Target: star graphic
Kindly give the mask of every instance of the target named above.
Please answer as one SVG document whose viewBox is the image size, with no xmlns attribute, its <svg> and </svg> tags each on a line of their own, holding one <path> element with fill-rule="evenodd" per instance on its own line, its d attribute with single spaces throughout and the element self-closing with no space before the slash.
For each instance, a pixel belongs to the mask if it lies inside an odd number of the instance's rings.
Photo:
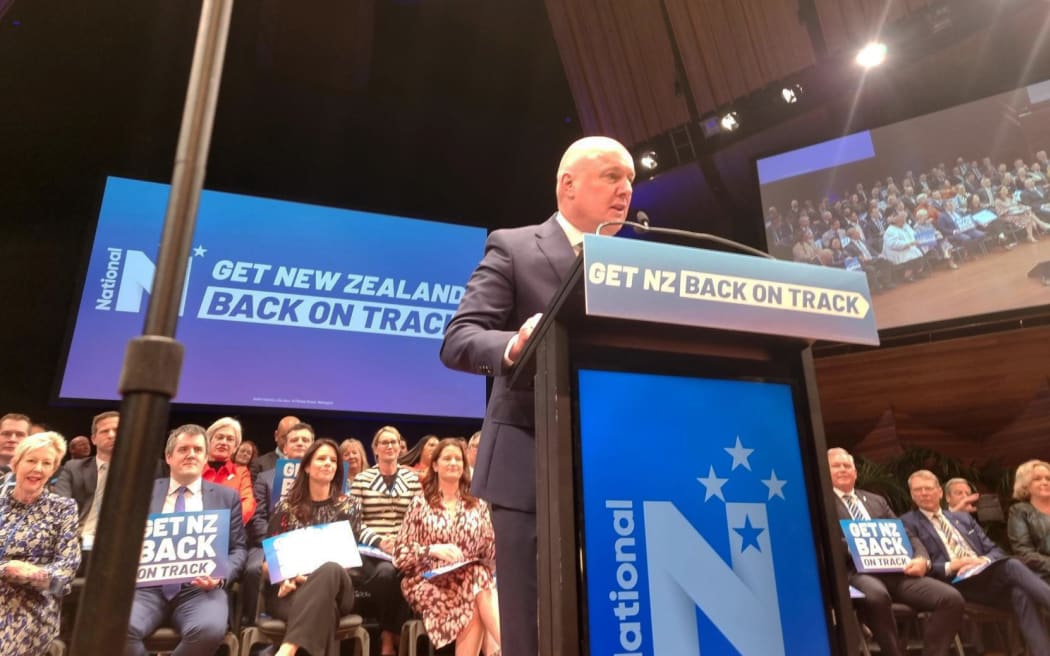
<svg viewBox="0 0 1050 656">
<path fill-rule="evenodd" d="M 758 542 L 758 538 L 765 529 L 752 527 L 749 515 L 745 515 L 745 523 L 743 527 L 732 529 L 742 538 L 741 553 L 745 552 L 752 545 L 758 552 L 762 552 Z"/>
<path fill-rule="evenodd" d="M 204 257 L 207 251 L 207 249 L 200 245 L 197 245 L 193 250 L 193 255 L 196 257 Z"/>
<path fill-rule="evenodd" d="M 771 500 L 774 496 L 778 496 L 782 499 L 785 499 L 784 495 L 782 490 L 787 481 L 781 480 L 776 477 L 775 470 L 771 470 L 770 479 L 762 480 L 761 482 L 768 487 L 768 500 Z"/>
<path fill-rule="evenodd" d="M 733 472 L 739 465 L 743 465 L 746 469 L 750 471 L 751 467 L 749 463 L 748 458 L 755 449 L 748 449 L 743 447 L 739 436 L 736 436 L 736 443 L 734 447 L 723 449 L 733 457 L 732 468 Z"/>
<path fill-rule="evenodd" d="M 709 466 L 709 475 L 705 478 L 698 478 L 697 481 L 704 485 L 706 490 L 705 495 L 705 502 L 714 496 L 725 502 L 725 499 L 723 495 L 722 488 L 728 480 L 727 478 L 718 478 L 714 470 L 713 466 Z"/>
</svg>

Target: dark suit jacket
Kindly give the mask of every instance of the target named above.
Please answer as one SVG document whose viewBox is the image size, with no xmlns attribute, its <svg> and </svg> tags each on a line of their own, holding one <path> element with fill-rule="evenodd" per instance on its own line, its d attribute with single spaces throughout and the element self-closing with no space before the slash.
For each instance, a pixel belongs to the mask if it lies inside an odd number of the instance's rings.
<svg viewBox="0 0 1050 656">
<path fill-rule="evenodd" d="M 573 265 L 575 255 L 564 232 L 553 216 L 542 224 L 493 232 L 488 238 L 483 259 L 471 277 L 458 310 L 448 326 L 441 350 L 441 360 L 450 368 L 494 377 L 486 412 L 472 486 L 474 493 L 494 504 L 523 511 L 535 511 L 535 453 L 533 392 L 528 390 L 509 390 L 507 382 L 510 371 L 502 364 L 506 345 L 527 318 L 544 310 Z"/>
<path fill-rule="evenodd" d="M 874 493 L 859 489 L 854 489 L 854 494 L 858 497 L 872 519 L 893 519 L 897 517 L 883 497 Z M 926 547 L 914 530 L 907 522 L 903 522 L 913 549 L 913 556 L 919 558 L 926 559 L 930 557 Z M 843 502 L 836 493 L 835 498 L 838 519 L 852 519 L 851 515 Z M 854 569 L 852 557 L 847 552 L 847 559 L 850 571 Z M 848 550 L 843 539 L 843 546 Z"/>
<path fill-rule="evenodd" d="M 97 485 L 98 473 L 96 458 L 93 456 L 88 458 L 71 460 L 64 464 L 60 470 L 54 490 L 56 494 L 73 499 L 77 505 L 81 524 L 90 510 L 93 500 Z"/>
<path fill-rule="evenodd" d="M 942 580 L 950 579 L 945 573 L 945 564 L 951 560 L 946 548 L 932 524 L 920 510 L 912 510 L 900 517 L 910 533 L 917 534 L 930 555 L 933 567 L 930 574 Z M 943 511 L 944 515 L 963 537 L 978 556 L 987 557 L 994 561 L 1005 558 L 1006 554 L 994 543 L 988 537 L 970 514 L 961 512 Z"/>
<path fill-rule="evenodd" d="M 261 546 L 261 542 L 268 534 L 268 528 L 271 511 L 271 495 L 275 477 L 275 468 L 271 468 L 259 474 L 253 485 L 253 491 L 256 503 L 256 510 L 247 529 L 249 545 L 254 547 Z"/>
<path fill-rule="evenodd" d="M 276 451 L 272 451 L 258 456 L 252 464 L 252 469 L 255 473 L 255 475 L 264 471 L 275 469 L 278 457 Z"/>
<path fill-rule="evenodd" d="M 227 583 L 239 579 L 244 567 L 246 556 L 245 532 L 242 520 L 241 503 L 238 492 L 230 488 L 202 480 L 202 493 L 203 509 L 208 510 L 230 509 L 229 541 L 228 545 L 229 557 L 229 570 L 225 579 Z M 165 498 L 168 491 L 170 478 L 162 478 L 155 481 L 149 513 L 162 513 Z"/>
</svg>

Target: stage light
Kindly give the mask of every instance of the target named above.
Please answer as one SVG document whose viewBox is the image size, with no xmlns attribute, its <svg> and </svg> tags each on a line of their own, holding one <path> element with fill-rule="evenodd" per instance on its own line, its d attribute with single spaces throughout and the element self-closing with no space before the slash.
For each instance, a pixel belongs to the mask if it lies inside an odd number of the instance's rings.
<svg viewBox="0 0 1050 656">
<path fill-rule="evenodd" d="M 733 131 L 740 127 L 739 117 L 736 111 L 730 111 L 721 117 L 720 124 L 723 130 L 728 131 Z"/>
<path fill-rule="evenodd" d="M 786 86 L 780 92 L 781 97 L 786 104 L 793 104 L 797 102 L 802 95 L 803 91 L 801 85 L 797 84 Z"/>
<path fill-rule="evenodd" d="M 869 69 L 882 64 L 885 60 L 887 53 L 887 48 L 885 44 L 880 42 L 870 42 L 859 51 L 855 59 L 856 63 L 865 68 Z"/>
<path fill-rule="evenodd" d="M 659 159 L 655 150 L 646 150 L 639 158 L 639 163 L 642 168 L 648 171 L 653 171 L 659 167 Z"/>
</svg>

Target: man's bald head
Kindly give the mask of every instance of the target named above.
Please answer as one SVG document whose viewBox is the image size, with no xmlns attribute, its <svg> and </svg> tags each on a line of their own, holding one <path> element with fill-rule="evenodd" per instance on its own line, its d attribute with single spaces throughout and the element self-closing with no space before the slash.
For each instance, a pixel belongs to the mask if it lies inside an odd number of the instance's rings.
<svg viewBox="0 0 1050 656">
<path fill-rule="evenodd" d="M 287 433 L 288 433 L 292 426 L 300 423 L 300 419 L 294 416 L 284 416 L 279 422 L 276 430 L 275 431 L 275 442 L 279 448 L 283 449 Z"/>
<path fill-rule="evenodd" d="M 607 221 L 621 221 L 626 219 L 632 193 L 635 174 L 633 159 L 625 147 L 617 141 L 607 137 L 593 136 L 583 138 L 571 144 L 564 154 L 558 168 L 556 190 L 559 211 L 570 223 L 583 232 L 594 232 L 600 223 Z M 615 234 L 620 226 L 610 226 L 603 234 Z"/>
</svg>

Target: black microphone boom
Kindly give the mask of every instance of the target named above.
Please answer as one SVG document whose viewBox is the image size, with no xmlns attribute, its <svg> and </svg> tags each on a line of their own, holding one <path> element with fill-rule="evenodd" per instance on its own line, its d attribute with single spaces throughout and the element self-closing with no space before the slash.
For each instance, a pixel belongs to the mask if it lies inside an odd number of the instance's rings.
<svg viewBox="0 0 1050 656">
<path fill-rule="evenodd" d="M 776 259 L 772 255 L 744 244 L 725 238 L 710 234 L 670 228 L 651 227 L 648 214 L 640 210 L 636 215 L 636 221 L 627 220 L 617 221 L 608 221 L 600 223 L 595 230 L 595 235 L 600 235 L 602 229 L 608 226 L 617 225 L 630 225 L 638 229 L 638 233 L 648 233 L 663 234 L 716 243 L 741 252 L 754 255 L 768 259 Z"/>
</svg>

